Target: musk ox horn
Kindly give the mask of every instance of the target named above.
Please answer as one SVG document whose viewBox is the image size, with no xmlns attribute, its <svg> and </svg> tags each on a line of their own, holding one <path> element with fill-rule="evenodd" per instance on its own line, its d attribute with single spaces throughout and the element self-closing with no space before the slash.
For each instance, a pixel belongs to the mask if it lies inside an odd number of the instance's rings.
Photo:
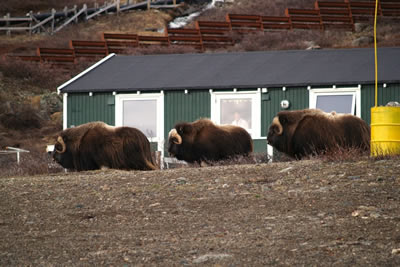
<svg viewBox="0 0 400 267">
<path fill-rule="evenodd" d="M 169 133 L 169 138 L 173 138 L 177 139 L 173 141 L 173 143 L 178 144 L 178 145 L 182 143 L 182 139 L 181 136 L 177 133 L 176 129 L 172 129 Z"/>
<path fill-rule="evenodd" d="M 272 124 L 276 125 L 278 127 L 278 131 L 276 133 L 277 135 L 281 135 L 283 132 L 283 127 L 280 122 L 278 118 L 279 117 L 274 117 Z"/>
<path fill-rule="evenodd" d="M 60 136 L 58 136 L 57 141 L 58 142 L 62 145 L 62 150 L 60 150 L 56 149 L 57 152 L 60 153 L 64 153 L 66 150 L 66 145 L 62 137 Z"/>
</svg>

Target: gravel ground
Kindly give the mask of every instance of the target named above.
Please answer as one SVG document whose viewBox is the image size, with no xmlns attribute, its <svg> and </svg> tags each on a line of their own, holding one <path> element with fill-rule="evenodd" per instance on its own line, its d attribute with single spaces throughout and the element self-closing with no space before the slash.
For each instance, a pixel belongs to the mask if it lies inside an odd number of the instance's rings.
<svg viewBox="0 0 400 267">
<path fill-rule="evenodd" d="M 186 168 L 147 172 L 108 170 L 76 173 L 66 173 L 27 177 L 0 178 L 0 266 L 54 265 L 175 266 L 195 265 L 230 266 L 298 265 L 379 266 L 400 266 L 400 160 L 396 158 L 375 161 L 367 158 L 354 162 L 329 162 L 317 160 L 263 164 Z"/>
</svg>

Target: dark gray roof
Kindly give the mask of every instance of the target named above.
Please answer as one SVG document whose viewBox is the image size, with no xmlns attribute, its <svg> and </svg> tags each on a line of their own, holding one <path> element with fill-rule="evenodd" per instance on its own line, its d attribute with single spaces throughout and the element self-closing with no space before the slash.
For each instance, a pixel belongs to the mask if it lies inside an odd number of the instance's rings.
<svg viewBox="0 0 400 267">
<path fill-rule="evenodd" d="M 180 54 L 133 56 L 114 55 L 88 72 L 60 86 L 59 89 L 63 92 L 136 91 L 186 89 L 254 88 L 261 87 L 290 86 L 364 84 L 374 83 L 374 51 L 371 47 L 361 49 L 315 50 L 281 51 L 226 53 Z M 384 83 L 400 82 L 400 48 L 378 48 L 378 81 Z"/>
</svg>

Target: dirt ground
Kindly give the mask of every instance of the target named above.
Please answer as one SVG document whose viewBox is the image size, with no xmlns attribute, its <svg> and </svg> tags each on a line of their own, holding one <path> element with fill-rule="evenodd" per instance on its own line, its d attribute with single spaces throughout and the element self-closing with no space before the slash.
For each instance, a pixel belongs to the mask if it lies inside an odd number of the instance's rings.
<svg viewBox="0 0 400 267">
<path fill-rule="evenodd" d="M 400 159 L 373 160 L 366 158 L 356 162 L 330 162 L 319 160 L 307 160 L 295 162 L 174 169 L 148 172 L 107 170 L 28 177 L 0 178 L 0 266 L 55 265 L 174 266 L 197 265 L 228 266 L 297 265 L 312 266 L 400 266 Z"/>
</svg>

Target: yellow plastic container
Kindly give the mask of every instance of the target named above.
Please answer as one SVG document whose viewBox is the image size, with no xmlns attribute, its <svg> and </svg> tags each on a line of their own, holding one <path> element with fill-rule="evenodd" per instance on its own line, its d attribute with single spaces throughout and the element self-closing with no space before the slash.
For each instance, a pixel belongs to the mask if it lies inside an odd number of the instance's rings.
<svg viewBox="0 0 400 267">
<path fill-rule="evenodd" d="M 395 107 L 384 106 L 380 107 L 375 107 L 371 108 L 371 156 L 396 155 L 400 155 L 400 107 Z"/>
</svg>

